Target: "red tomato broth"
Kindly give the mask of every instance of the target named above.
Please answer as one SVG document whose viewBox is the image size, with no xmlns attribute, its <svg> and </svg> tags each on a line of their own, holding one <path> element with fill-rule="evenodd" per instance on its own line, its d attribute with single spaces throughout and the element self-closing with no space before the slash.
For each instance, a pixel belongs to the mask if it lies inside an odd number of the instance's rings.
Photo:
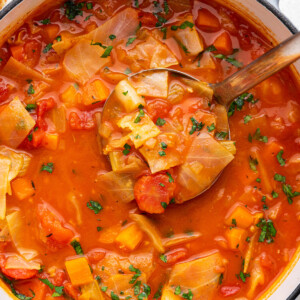
<svg viewBox="0 0 300 300">
<path fill-rule="evenodd" d="M 277 218 L 273 222 L 277 232 L 274 243 L 255 243 L 253 258 L 265 252 L 270 256 L 269 261 L 275 261 L 274 266 L 264 263 L 266 281 L 256 289 L 255 299 L 270 285 L 285 267 L 298 247 L 299 233 L 298 225 L 300 205 L 297 197 L 293 198 L 294 202 L 291 206 L 281 190 L 281 183 L 273 181 L 275 173 L 283 174 L 295 192 L 300 190 L 299 177 L 288 160 L 299 151 L 299 98 L 299 94 L 294 85 L 290 71 L 287 69 L 269 79 L 281 85 L 279 94 L 264 92 L 264 83 L 251 90 L 255 99 L 260 99 L 256 104 L 246 103 L 241 111 L 237 111 L 229 118 L 232 140 L 236 142 L 237 153 L 234 159 L 211 189 L 199 197 L 180 205 L 170 204 L 162 215 L 150 215 L 163 237 L 173 234 L 186 234 L 192 232 L 199 232 L 201 237 L 182 245 L 166 248 L 171 251 L 184 246 L 187 250 L 187 260 L 200 256 L 207 251 L 219 250 L 222 256 L 229 262 L 225 270 L 222 286 L 240 286 L 240 290 L 233 296 L 227 299 L 245 296 L 249 288 L 249 277 L 244 284 L 236 275 L 241 271 L 243 253 L 237 250 L 224 249 L 217 241 L 217 237 L 224 237 L 224 231 L 229 227 L 224 224 L 225 217 L 235 203 L 246 205 L 254 213 L 263 211 L 262 196 L 266 193 L 263 184 L 255 181 L 257 177 L 249 167 L 249 156 L 253 154 L 252 148 L 257 147 L 275 191 L 279 194 L 278 198 L 266 199 L 266 205 L 270 208 L 279 203 L 281 207 Z M 8 214 L 17 208 L 23 213 L 27 222 L 25 233 L 38 241 L 36 248 L 47 273 L 49 268 L 53 266 L 65 270 L 64 261 L 73 257 L 75 253 L 71 246 L 67 245 L 54 249 L 48 247 L 40 238 L 40 225 L 37 215 L 38 206 L 45 202 L 51 212 L 60 214 L 58 218 L 64 228 L 69 228 L 79 240 L 85 254 L 100 247 L 108 253 L 116 253 L 126 256 L 130 254 L 153 250 L 149 239 L 145 233 L 143 241 L 137 249 L 130 253 L 122 251 L 113 243 L 103 243 L 98 240 L 103 229 L 112 227 L 117 232 L 128 225 L 121 226 L 126 219 L 130 225 L 129 214 L 138 210 L 135 201 L 127 204 L 100 197 L 101 191 L 95 180 L 98 175 L 112 170 L 106 157 L 100 156 L 96 136 L 96 127 L 86 130 L 71 130 L 67 124 L 66 133 L 59 133 L 59 148 L 53 151 L 42 148 L 30 149 L 24 144 L 19 147 L 32 155 L 31 163 L 24 178 L 34 181 L 35 195 L 26 200 L 20 201 L 14 196 L 7 196 Z M 220 12 L 229 14 L 238 30 L 229 32 L 234 48 L 241 48 L 235 58 L 245 65 L 265 52 L 270 46 L 270 42 L 239 16 L 235 13 L 216 4 L 209 4 L 203 1 L 195 1 L 193 11 L 195 21 L 200 7 L 207 9 L 221 20 Z M 175 65 L 174 69 L 185 71 L 202 80 L 209 82 L 219 82 L 238 69 L 225 61 L 213 58 L 217 68 L 213 70 L 190 68 L 186 65 L 191 63 L 182 50 L 168 38 L 165 42 L 178 56 L 183 68 Z M 60 13 L 61 9 L 57 8 L 33 20 L 51 19 L 51 23 L 59 26 L 58 36 L 62 30 L 81 35 L 92 22 L 98 26 L 106 22 L 99 12 L 85 22 L 82 21 L 91 14 L 85 10 L 82 16 L 77 16 L 79 23 L 71 21 Z M 73 82 L 58 69 L 54 83 L 40 99 L 53 98 L 57 105 L 61 104 L 60 94 Z M 151 300 L 158 287 L 167 281 L 167 273 L 170 268 L 162 263 L 157 252 L 155 256 L 156 266 L 148 281 L 152 289 Z M 29 84 L 2 76 L 3 82 L 13 86 L 8 98 L 1 103 L 6 104 L 17 95 L 23 100 L 27 95 Z M 123 4 L 131 5 L 131 1 L 107 1 L 102 5 L 94 3 L 93 12 L 100 8 L 109 16 L 115 13 L 117 6 L 120 12 Z M 282 146 L 287 163 L 282 168 L 274 155 L 269 155 L 267 148 L 273 141 Z M 36 40 L 43 50 L 49 42 L 41 31 L 31 35 L 27 24 L 17 31 L 26 30 L 24 41 Z M 80 113 L 86 111 L 92 116 L 95 112 L 102 111 L 102 103 L 92 105 L 67 108 L 67 120 L 72 112 Z M 216 32 L 208 32 L 197 28 L 206 46 L 210 46 L 225 29 L 221 21 L 221 29 Z M 268 137 L 268 144 L 253 140 L 251 145 L 248 141 L 248 134 L 254 135 L 256 128 L 261 128 L 261 134 Z M 111 52 L 115 64 L 109 69 L 123 72 L 129 65 L 118 59 L 115 49 Z M 69 199 L 72 192 L 78 200 L 83 224 L 78 224 L 76 209 Z M 98 215 L 86 207 L 89 200 L 99 201 L 103 208 Z M 41 56 L 37 61 L 36 70 L 43 70 L 49 54 L 41 51 Z M 53 173 L 41 172 L 41 166 L 50 162 L 54 164 Z M 8 255 L 17 251 L 12 243 L 8 243 L 2 252 Z M 147 12 L 152 12 L 152 5 L 146 0 L 139 8 Z M 102 75 L 93 77 L 103 80 L 111 91 L 115 86 Z M 170 13 L 172 23 L 180 16 L 180 12 Z M 47 116 L 48 131 L 53 132 L 55 128 Z M 55 56 L 55 51 L 53 55 L 53 66 L 61 62 L 61 58 Z M 214 299 L 224 299 L 219 287 Z M 27 289 L 19 291 L 26 293 L 29 289 L 31 281 L 23 282 Z M 244 125 L 245 115 L 251 115 L 252 119 Z M 9 52 L 9 44 L 4 44 L 3 53 Z M 1 67 L 9 57 L 4 55 Z M 253 125 L 254 119 L 259 118 L 263 121 L 258 121 Z M 147 28 L 154 29 L 150 21 Z M 260 160 L 257 168 L 260 175 Z M 53 294 L 47 289 L 47 295 Z"/>
</svg>

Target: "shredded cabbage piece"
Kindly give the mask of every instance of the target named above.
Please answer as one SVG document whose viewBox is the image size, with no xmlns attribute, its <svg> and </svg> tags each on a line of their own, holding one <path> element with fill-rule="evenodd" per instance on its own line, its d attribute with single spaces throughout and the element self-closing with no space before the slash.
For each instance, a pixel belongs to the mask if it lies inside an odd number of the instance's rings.
<svg viewBox="0 0 300 300">
<path fill-rule="evenodd" d="M 148 162 L 151 172 L 154 173 L 164 170 L 167 170 L 178 165 L 182 164 L 183 160 L 183 156 L 182 152 L 177 149 L 180 144 L 180 139 L 176 133 L 162 133 L 155 138 L 150 140 L 143 145 L 139 150 L 146 160 Z"/>
<path fill-rule="evenodd" d="M 37 71 L 31 68 L 20 62 L 11 56 L 1 72 L 1 74 L 10 78 L 16 79 L 19 80 L 29 79 L 34 80 L 40 80 L 46 82 L 50 84 L 54 82 L 53 79 L 46 77 L 44 74 Z"/>
<path fill-rule="evenodd" d="M 132 8 L 126 8 L 120 12 L 103 24 L 94 30 L 89 33 L 86 37 L 94 42 L 102 42 L 105 46 L 110 45 L 114 43 L 109 37 L 111 35 L 115 35 L 118 41 L 123 40 L 132 35 L 134 35 L 139 26 L 138 11 Z"/>
<path fill-rule="evenodd" d="M 193 232 L 193 233 L 189 235 L 185 234 L 177 234 L 169 238 L 167 238 L 163 239 L 163 244 L 166 248 L 176 246 L 191 242 L 192 241 L 200 237 L 202 234 L 198 232 Z"/>
<path fill-rule="evenodd" d="M 155 72 L 151 72 L 143 73 L 131 79 L 131 82 L 134 87 L 139 95 L 143 96 L 154 97 L 165 99 L 168 97 L 168 81 L 169 75 L 168 77 L 169 72 L 167 71 L 153 71 Z"/>
<path fill-rule="evenodd" d="M 178 182 L 180 186 L 179 192 L 175 200 L 179 203 L 186 201 L 193 198 L 210 186 L 214 181 L 222 170 L 233 160 L 234 156 L 210 135 L 204 132 L 196 136 L 192 141 L 189 149 L 188 149 L 186 158 L 184 164 L 180 166 L 178 174 Z"/>
<path fill-rule="evenodd" d="M 97 176 L 96 180 L 97 184 L 102 188 L 102 193 L 104 197 L 107 197 L 107 199 L 115 199 L 116 201 L 120 201 L 124 203 L 127 203 L 134 200 L 134 194 L 133 189 L 135 181 L 132 174 L 117 173 L 113 171 Z"/>
<path fill-rule="evenodd" d="M 104 297 L 100 289 L 99 282 L 98 284 L 97 280 L 94 280 L 94 281 L 88 284 L 83 285 L 81 288 L 81 295 L 79 296 L 79 300 L 104 300 Z"/>
<path fill-rule="evenodd" d="M 23 141 L 27 136 L 31 130 L 35 125 L 35 121 L 24 107 L 20 100 L 17 98 L 13 99 L 8 105 L 4 107 L 0 113 L 0 125 L 1 123 L 0 132 L 0 143 L 1 143 L 13 148 L 17 148 Z"/>
<path fill-rule="evenodd" d="M 6 209 L 6 194 L 8 190 L 9 181 L 8 180 L 11 164 L 11 160 L 5 156 L 0 154 L 0 220 L 1 220 L 5 219 Z"/>
<path fill-rule="evenodd" d="M 158 230 L 151 222 L 148 218 L 142 215 L 136 214 L 130 214 L 130 218 L 134 221 L 139 225 L 140 229 L 147 233 L 147 234 L 151 240 L 156 250 L 161 253 L 164 253 L 165 251 L 164 245 L 163 245 L 161 236 Z"/>
<path fill-rule="evenodd" d="M 191 261 L 176 264 L 173 268 L 170 275 L 170 279 L 168 283 L 167 287 L 173 290 L 178 286 L 182 287 L 181 288 L 182 292 L 186 293 L 190 290 L 193 295 L 193 299 L 199 299 L 208 300 L 213 299 L 214 294 L 217 290 L 219 279 L 221 273 L 218 273 L 217 270 L 224 267 L 224 262 L 222 257 L 218 251 L 214 253 L 205 254 L 200 258 L 195 259 Z"/>
<path fill-rule="evenodd" d="M 5 268 L 8 269 L 22 269 L 35 270 L 39 270 L 41 269 L 41 265 L 39 262 L 35 261 L 30 261 L 26 260 L 22 257 L 18 255 L 12 255 L 14 256 L 9 256 L 6 261 Z"/>
<path fill-rule="evenodd" d="M 33 249 L 39 249 L 39 248 L 36 243 L 34 237 L 31 236 L 29 232 L 25 234 L 24 228 L 27 226 L 26 221 L 21 211 L 14 211 L 14 212 L 6 216 L 6 219 L 9 230 L 10 235 L 15 246 L 19 253 L 27 260 L 31 260 L 37 256 L 38 255 L 38 251 Z"/>
<path fill-rule="evenodd" d="M 106 50 L 98 45 L 93 45 L 90 40 L 84 40 L 79 41 L 75 46 L 66 52 L 63 62 L 63 66 L 68 75 L 74 80 L 79 83 L 84 84 L 90 79 L 104 66 L 109 63 L 111 59 L 110 56 L 105 57 L 101 57 Z"/>
<path fill-rule="evenodd" d="M 132 113 L 125 116 L 117 122 L 117 124 L 120 128 L 128 130 L 132 130 L 129 136 L 135 147 L 136 148 L 138 148 L 142 146 L 148 140 L 159 135 L 160 131 L 156 126 L 154 123 L 146 113 L 142 113 L 145 114 L 139 118 L 140 112 L 136 113 Z M 139 120 L 138 122 L 136 121 Z"/>
<path fill-rule="evenodd" d="M 199 35 L 196 29 L 196 28 L 195 24 L 191 29 L 188 25 L 185 29 L 178 29 L 174 32 L 174 36 L 177 41 L 182 45 L 182 49 L 184 46 L 186 50 L 185 53 L 188 55 L 195 56 L 197 55 L 204 50 L 203 39 Z M 193 17 L 192 15 L 188 15 L 180 21 L 180 25 L 184 22 L 189 22 L 190 24 L 194 24 Z"/>
<path fill-rule="evenodd" d="M 109 152 L 109 157 L 113 172 L 114 171 L 120 173 L 136 173 L 141 172 L 141 171 L 146 169 L 147 167 L 146 165 L 140 158 L 133 155 L 126 156 L 120 151 L 113 151 Z"/>
</svg>

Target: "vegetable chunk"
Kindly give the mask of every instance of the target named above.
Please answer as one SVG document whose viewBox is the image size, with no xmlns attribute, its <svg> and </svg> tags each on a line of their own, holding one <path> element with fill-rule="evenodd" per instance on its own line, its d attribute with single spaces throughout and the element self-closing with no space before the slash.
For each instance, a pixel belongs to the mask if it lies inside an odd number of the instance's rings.
<svg viewBox="0 0 300 300">
<path fill-rule="evenodd" d="M 1 220 L 5 219 L 6 209 L 6 194 L 8 189 L 9 181 L 8 182 L 9 173 L 11 165 L 11 160 L 8 158 L 2 155 L 0 155 L 0 218 Z"/>
<path fill-rule="evenodd" d="M 180 286 L 182 293 L 187 293 L 190 291 L 193 296 L 193 299 L 199 299 L 208 300 L 212 299 L 217 290 L 220 274 L 219 270 L 224 270 L 224 262 L 222 257 L 219 252 L 214 252 L 216 253 L 205 254 L 200 258 L 187 262 L 183 263 L 179 263 L 174 266 L 171 272 L 170 279 L 167 288 L 174 291 L 177 286 Z M 162 299 L 174 299 L 166 297 L 165 293 L 168 293 L 165 290 L 163 296 L 162 294 Z"/>
<path fill-rule="evenodd" d="M 88 284 L 92 282 L 93 282 L 93 277 L 87 260 L 85 257 L 81 257 L 79 258 L 78 258 L 66 261 L 65 264 L 66 268 L 72 284 L 75 286 Z"/>
<path fill-rule="evenodd" d="M 131 132 L 129 136 L 135 147 L 136 148 L 138 148 L 142 146 L 148 140 L 157 136 L 160 132 L 160 130 L 156 127 L 154 123 L 147 114 L 143 112 L 144 116 L 138 117 L 142 113 L 138 112 L 140 113 L 132 113 L 127 115 L 117 122 L 117 124 L 120 128 L 124 129 L 131 130 Z M 135 138 L 138 136 L 140 138 Z"/>
<path fill-rule="evenodd" d="M 8 146 L 13 148 L 17 148 L 23 141 L 35 125 L 35 121 L 24 107 L 19 99 L 16 98 L 10 102 L 0 113 L 0 125 L 1 123 L 0 132 L 0 142 Z"/>
<path fill-rule="evenodd" d="M 110 62 L 110 56 L 102 57 L 104 53 L 105 49 L 97 45 L 92 45 L 90 40 L 80 40 L 74 47 L 67 51 L 64 58 L 63 62 L 63 66 L 68 75 L 74 80 L 79 83 L 84 84 L 97 72 L 104 66 Z"/>
</svg>

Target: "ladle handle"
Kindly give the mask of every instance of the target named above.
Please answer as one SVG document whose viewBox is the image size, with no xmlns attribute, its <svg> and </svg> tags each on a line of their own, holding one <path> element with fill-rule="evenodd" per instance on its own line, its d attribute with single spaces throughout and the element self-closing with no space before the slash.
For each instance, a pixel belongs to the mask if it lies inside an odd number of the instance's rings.
<svg viewBox="0 0 300 300">
<path fill-rule="evenodd" d="M 214 92 L 214 94 L 222 104 L 227 105 L 235 98 L 280 70 L 295 61 L 300 57 L 300 32 L 299 32 L 289 38 L 248 65 L 244 68 L 230 76 L 222 82 L 212 85 Z"/>
</svg>

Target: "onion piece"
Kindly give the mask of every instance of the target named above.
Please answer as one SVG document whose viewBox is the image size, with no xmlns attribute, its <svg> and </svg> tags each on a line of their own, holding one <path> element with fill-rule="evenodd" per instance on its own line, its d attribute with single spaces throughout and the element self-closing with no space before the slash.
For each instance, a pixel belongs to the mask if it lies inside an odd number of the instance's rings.
<svg viewBox="0 0 300 300">
<path fill-rule="evenodd" d="M 173 236 L 170 238 L 166 238 L 163 240 L 163 244 L 166 248 L 176 246 L 183 244 L 188 243 L 200 237 L 202 234 L 198 232 L 194 232 L 190 235 L 184 234 L 177 234 Z"/>
<path fill-rule="evenodd" d="M 1 155 L 0 156 L 0 220 L 1 220 L 5 219 L 6 209 L 6 195 L 8 188 L 9 181 L 8 180 L 9 173 L 11 165 L 11 160 L 5 156 Z"/>
<path fill-rule="evenodd" d="M 5 268 L 6 269 L 22 269 L 35 270 L 39 270 L 41 269 L 41 265 L 39 262 L 35 261 L 30 261 L 26 260 L 20 256 L 16 255 L 12 256 L 9 256 L 6 261 Z"/>
</svg>

